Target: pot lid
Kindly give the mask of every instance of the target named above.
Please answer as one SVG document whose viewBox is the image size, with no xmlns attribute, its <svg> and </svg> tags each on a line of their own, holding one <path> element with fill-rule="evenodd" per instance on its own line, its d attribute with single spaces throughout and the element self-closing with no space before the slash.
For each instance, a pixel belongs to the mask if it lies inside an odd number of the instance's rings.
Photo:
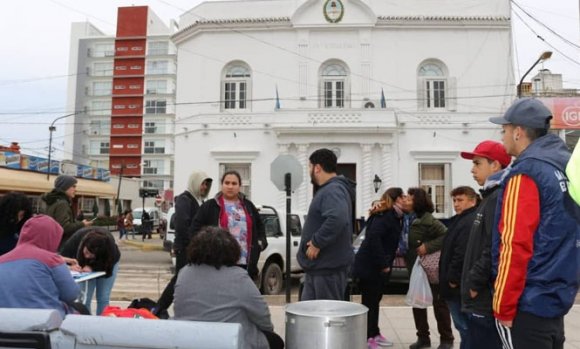
<svg viewBox="0 0 580 349">
<path fill-rule="evenodd" d="M 317 317 L 337 317 L 354 316 L 364 314 L 368 311 L 367 307 L 358 303 L 342 301 L 326 300 L 313 300 L 311 301 L 303 301 L 286 305 L 285 309 L 286 313 L 302 316 Z"/>
</svg>

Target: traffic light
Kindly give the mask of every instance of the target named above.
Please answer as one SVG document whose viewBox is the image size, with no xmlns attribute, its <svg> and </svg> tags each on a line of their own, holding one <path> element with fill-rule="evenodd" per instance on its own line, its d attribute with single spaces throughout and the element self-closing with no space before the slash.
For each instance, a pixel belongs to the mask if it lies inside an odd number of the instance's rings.
<svg viewBox="0 0 580 349">
<path fill-rule="evenodd" d="M 139 191 L 139 196 L 143 198 L 154 197 L 156 197 L 159 193 L 158 189 L 152 188 L 141 188 Z"/>
</svg>

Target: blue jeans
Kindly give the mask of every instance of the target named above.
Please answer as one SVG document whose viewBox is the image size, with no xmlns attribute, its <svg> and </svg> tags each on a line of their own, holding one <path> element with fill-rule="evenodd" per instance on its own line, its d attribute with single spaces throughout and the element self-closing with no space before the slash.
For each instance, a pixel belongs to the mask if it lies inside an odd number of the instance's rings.
<svg viewBox="0 0 580 349">
<path fill-rule="evenodd" d="M 97 310 L 96 315 L 100 315 L 105 307 L 109 305 L 110 295 L 118 272 L 119 264 L 120 263 L 116 263 L 113 268 L 113 271 L 111 277 L 102 277 L 94 279 L 88 281 L 87 290 L 85 297 L 85 305 L 87 309 L 91 310 L 91 303 L 95 289 L 96 287 Z"/>
<path fill-rule="evenodd" d="M 126 229 L 124 228 L 120 228 L 119 231 L 119 239 L 120 241 L 123 237 L 123 236 L 127 234 Z"/>
<path fill-rule="evenodd" d="M 471 349 L 468 343 L 468 319 L 466 313 L 461 312 L 461 304 L 460 300 L 446 300 L 455 328 L 457 329 L 460 335 L 461 339 L 460 349 Z"/>
<path fill-rule="evenodd" d="M 502 344 L 495 325 L 495 318 L 491 315 L 486 316 L 473 313 L 467 313 L 468 325 L 468 341 L 470 349 L 502 349 Z"/>
</svg>

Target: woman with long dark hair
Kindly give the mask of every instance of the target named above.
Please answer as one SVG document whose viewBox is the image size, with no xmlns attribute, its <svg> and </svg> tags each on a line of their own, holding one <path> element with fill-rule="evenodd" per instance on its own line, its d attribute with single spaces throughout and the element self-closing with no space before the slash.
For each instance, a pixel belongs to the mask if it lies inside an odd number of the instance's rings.
<svg viewBox="0 0 580 349">
<path fill-rule="evenodd" d="M 430 197 L 424 189 L 420 188 L 409 188 L 405 206 L 407 212 L 415 213 L 416 217 L 410 224 L 408 239 L 408 250 L 405 258 L 406 264 L 410 275 L 415 262 L 416 258 L 441 250 L 447 229 L 440 221 L 433 217 L 434 207 Z M 433 306 L 439 334 L 440 334 L 440 342 L 439 349 L 449 349 L 453 347 L 454 338 L 451 328 L 451 319 L 449 310 L 446 303 L 439 295 L 439 285 L 433 284 L 429 284 L 433 295 Z M 427 348 L 431 346 L 429 326 L 427 318 L 427 309 L 412 308 L 414 321 L 417 331 L 418 340 L 409 347 L 413 349 Z"/>
<path fill-rule="evenodd" d="M 187 248 L 188 265 L 182 268 L 178 275 L 175 287 L 174 302 L 175 320 L 182 320 L 239 323 L 242 327 L 242 348 L 253 349 L 280 349 L 284 347 L 283 341 L 274 331 L 268 306 L 257 288 L 246 272 L 237 266 L 240 260 L 241 250 L 239 242 L 230 232 L 218 227 L 203 227 L 192 240 Z"/>
<path fill-rule="evenodd" d="M 96 288 L 97 310 L 96 314 L 100 315 L 105 307 L 109 304 L 110 295 L 117 275 L 120 256 L 120 252 L 111 233 L 102 227 L 90 227 L 81 229 L 74 234 L 62 247 L 60 252 L 63 257 L 76 258 L 80 267 L 86 272 L 95 271 L 103 271 L 107 274 L 97 279 L 89 280 L 85 297 L 85 305 L 90 311 L 93 294 Z"/>
<path fill-rule="evenodd" d="M 402 225 L 404 194 L 402 188 L 389 188 L 382 196 L 378 205 L 374 205 L 370 211 L 370 215 L 366 225 L 365 237 L 355 257 L 353 275 L 358 281 L 363 304 L 369 309 L 367 315 L 367 344 L 369 349 L 375 349 L 381 346 L 393 346 L 392 342 L 388 340 L 380 333 L 379 325 L 379 305 L 383 295 L 383 284 L 388 281 L 399 241 Z"/>
<path fill-rule="evenodd" d="M 0 198 L 0 255 L 7 253 L 15 247 L 18 241 L 19 235 L 23 225 L 32 215 L 32 205 L 30 199 L 24 194 L 17 192 L 9 192 Z"/>
<path fill-rule="evenodd" d="M 221 178 L 221 191 L 212 199 L 208 200 L 202 204 L 193 220 L 192 226 L 188 234 L 193 237 L 203 226 L 217 226 L 230 232 L 239 244 L 241 251 L 240 258 L 237 265 L 246 269 L 251 277 L 255 278 L 258 274 L 257 262 L 261 251 L 266 248 L 267 244 L 264 227 L 258 212 L 254 204 L 241 193 L 241 175 L 236 171 L 226 171 Z"/>
</svg>

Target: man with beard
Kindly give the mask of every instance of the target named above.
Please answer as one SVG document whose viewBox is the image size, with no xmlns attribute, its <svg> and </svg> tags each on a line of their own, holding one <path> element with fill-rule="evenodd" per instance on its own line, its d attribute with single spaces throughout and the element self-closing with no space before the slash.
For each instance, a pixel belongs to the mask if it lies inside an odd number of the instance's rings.
<svg viewBox="0 0 580 349">
<path fill-rule="evenodd" d="M 319 187 L 310 205 L 302 233 L 301 241 L 297 257 L 298 261 L 305 273 L 304 287 L 301 300 L 315 300 L 320 299 L 343 300 L 347 284 L 347 270 L 353 260 L 352 242 L 353 226 L 352 215 L 355 197 L 355 183 L 336 173 L 337 161 L 336 155 L 330 149 L 319 149 L 312 153 L 309 159 L 309 168 L 312 185 Z"/>
<path fill-rule="evenodd" d="M 169 307 L 173 301 L 174 288 L 179 270 L 187 264 L 186 250 L 192 237 L 189 234 L 189 230 L 195 216 L 199 208 L 208 195 L 212 184 L 212 179 L 204 172 L 200 171 L 191 173 L 188 182 L 188 187 L 184 192 L 175 198 L 175 212 L 173 216 L 175 231 L 175 239 L 173 247 L 176 257 L 176 261 L 175 274 L 166 287 L 158 301 L 157 306 L 154 312 L 157 315 L 162 315 Z"/>
</svg>

